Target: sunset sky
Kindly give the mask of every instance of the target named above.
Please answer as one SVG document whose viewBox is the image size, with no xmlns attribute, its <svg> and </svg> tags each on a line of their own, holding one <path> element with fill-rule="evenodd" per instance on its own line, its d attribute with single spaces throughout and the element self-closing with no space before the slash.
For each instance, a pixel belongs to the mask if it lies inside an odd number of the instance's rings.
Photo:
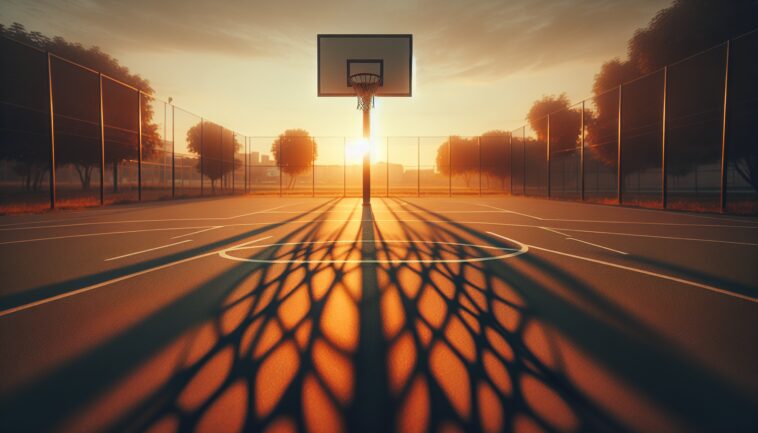
<svg viewBox="0 0 758 433">
<path fill-rule="evenodd" d="M 377 102 L 373 135 L 414 136 L 474 135 L 493 129 L 512 129 L 522 125 L 531 103 L 543 95 L 565 92 L 573 102 L 589 96 L 593 78 L 602 63 L 614 57 L 625 57 L 626 42 L 636 29 L 645 26 L 657 11 L 669 5 L 670 0 L 639 0 L 489 1 L 483 0 L 297 1 L 215 2 L 191 0 L 150 1 L 2 0 L 0 20 L 5 26 L 17 21 L 32 30 L 101 48 L 150 81 L 160 98 L 174 97 L 175 104 L 250 136 L 273 136 L 289 128 L 302 128 L 317 136 L 360 135 L 360 115 L 352 98 L 317 98 L 316 93 L 316 35 L 320 33 L 410 33 L 414 35 L 415 81 L 413 98 L 388 98 Z"/>
</svg>

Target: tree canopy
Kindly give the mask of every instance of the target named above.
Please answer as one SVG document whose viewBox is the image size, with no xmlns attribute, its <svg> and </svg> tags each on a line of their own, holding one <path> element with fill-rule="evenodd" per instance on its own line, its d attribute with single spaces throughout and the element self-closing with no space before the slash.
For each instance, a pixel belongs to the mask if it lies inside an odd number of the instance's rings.
<svg viewBox="0 0 758 433">
<path fill-rule="evenodd" d="M 550 115 L 549 131 L 551 151 L 556 152 L 578 148 L 581 143 L 581 106 L 572 107 L 567 95 L 564 93 L 557 96 L 544 96 L 539 100 L 534 102 L 528 113 L 527 118 L 531 129 L 535 131 L 537 140 L 543 142 L 547 141 L 548 131 L 547 115 Z M 587 121 L 587 113 L 585 113 L 585 121 Z"/>
<path fill-rule="evenodd" d="M 750 0 L 735 0 L 724 2 L 701 0 L 675 0 L 671 6 L 660 11 L 645 28 L 638 29 L 628 43 L 628 58 L 624 60 L 616 58 L 605 63 L 595 77 L 593 88 L 594 119 L 586 121 L 588 142 L 602 144 L 615 134 L 618 121 L 618 101 L 614 88 L 713 47 L 755 29 L 758 18 L 758 3 Z M 682 71 L 671 70 L 669 78 L 670 94 L 668 121 L 672 142 L 681 143 L 687 147 L 678 151 L 672 147 L 669 172 L 676 175 L 685 175 L 699 164 L 718 162 L 721 149 L 717 146 L 697 145 L 705 141 L 718 142 L 718 127 L 705 125 L 710 119 L 693 117 L 719 107 L 718 100 L 723 90 L 718 87 L 723 80 L 723 54 L 717 50 L 700 54 L 692 62 L 691 70 L 698 70 L 697 75 L 682 65 Z M 756 142 L 751 128 L 732 128 L 730 152 L 729 158 L 733 160 L 739 174 L 758 191 L 758 159 Z M 757 58 L 747 48 L 741 57 L 734 56 L 734 69 L 738 81 L 741 74 L 755 75 Z M 661 160 L 648 156 L 656 152 L 641 151 L 637 160 L 625 162 L 626 173 L 659 166 Z M 599 146 L 589 148 L 596 158 L 612 166 L 617 159 L 615 146 Z M 735 97 L 755 101 L 755 85 L 741 87 Z M 744 107 L 737 117 L 747 117 L 746 113 L 756 113 L 754 103 L 752 107 Z M 754 37 L 738 43 L 755 46 Z M 656 110 L 654 100 L 649 109 Z M 704 88 L 703 82 L 712 83 Z M 731 124 L 741 124 L 738 119 Z"/>
<path fill-rule="evenodd" d="M 202 121 L 189 128 L 187 132 L 187 144 L 188 150 L 201 156 L 198 160 L 196 168 L 198 172 L 211 180 L 211 188 L 215 192 L 216 182 L 240 167 L 242 163 L 235 157 L 242 145 L 237 139 L 237 135 L 232 131 L 212 122 Z"/>
<path fill-rule="evenodd" d="M 49 128 L 47 85 L 47 59 L 44 54 L 4 39 L 1 44 L 3 57 L 16 59 L 13 68 L 2 68 L 2 99 L 15 105 L 11 108 L 3 107 L 3 122 L 11 122 L 17 128 L 3 128 L 0 158 L 16 162 L 16 171 L 30 178 L 38 179 L 49 170 L 49 139 L 39 132 Z M 98 76 L 61 60 L 53 59 L 53 92 L 56 117 L 56 165 L 72 164 L 79 174 L 83 189 L 89 189 L 92 173 L 100 166 Z M 148 81 L 137 74 L 132 73 L 116 59 L 95 47 L 87 48 L 80 44 L 69 42 L 60 37 L 51 38 L 38 32 L 27 31 L 23 25 L 15 23 L 8 28 L 0 24 L 0 35 L 61 57 L 95 70 L 150 94 L 153 90 Z M 105 78 L 103 82 L 103 110 L 106 133 L 105 160 L 116 169 L 121 161 L 138 158 L 137 137 L 137 92 Z M 143 142 L 143 158 L 148 158 L 161 144 L 158 126 L 153 120 L 154 112 L 149 96 L 141 99 Z M 35 183 L 26 182 L 28 186 L 36 187 Z"/>
<path fill-rule="evenodd" d="M 301 129 L 288 129 L 278 136 L 272 144 L 271 150 L 277 165 L 282 172 L 291 176 L 288 187 L 292 189 L 298 176 L 312 168 L 314 162 L 318 155 L 318 145 L 314 138 L 305 130 Z"/>
</svg>

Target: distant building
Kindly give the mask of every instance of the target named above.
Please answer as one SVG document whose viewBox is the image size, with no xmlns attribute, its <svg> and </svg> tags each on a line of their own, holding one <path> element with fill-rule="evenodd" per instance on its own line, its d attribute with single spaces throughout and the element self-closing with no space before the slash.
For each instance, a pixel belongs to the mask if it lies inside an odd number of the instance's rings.
<svg viewBox="0 0 758 433">
<path fill-rule="evenodd" d="M 260 165 L 273 165 L 271 160 L 270 159 L 269 155 L 261 155 L 260 158 Z"/>
<path fill-rule="evenodd" d="M 249 155 L 249 164 L 252 165 L 259 165 L 260 163 L 260 152 L 251 152 Z"/>
</svg>

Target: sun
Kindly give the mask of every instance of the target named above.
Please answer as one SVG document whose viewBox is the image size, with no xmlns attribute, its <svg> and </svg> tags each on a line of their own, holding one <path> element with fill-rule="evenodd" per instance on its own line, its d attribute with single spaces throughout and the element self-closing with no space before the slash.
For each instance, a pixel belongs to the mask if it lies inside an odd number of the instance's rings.
<svg viewBox="0 0 758 433">
<path fill-rule="evenodd" d="M 378 161 L 379 153 L 378 139 L 372 137 L 371 139 L 360 138 L 350 139 L 347 140 L 345 150 L 345 162 L 348 164 L 361 164 L 365 153 L 369 151 L 371 163 Z"/>
</svg>

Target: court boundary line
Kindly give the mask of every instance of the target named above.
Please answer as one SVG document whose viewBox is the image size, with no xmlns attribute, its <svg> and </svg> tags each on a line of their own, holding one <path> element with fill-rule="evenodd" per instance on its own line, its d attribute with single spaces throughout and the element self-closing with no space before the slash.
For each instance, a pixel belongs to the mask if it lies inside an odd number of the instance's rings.
<svg viewBox="0 0 758 433">
<path fill-rule="evenodd" d="M 257 214 L 268 213 L 284 207 L 305 203 L 303 201 L 294 203 L 244 214 L 237 215 L 229 217 L 216 217 L 194 218 L 177 218 L 155 219 L 129 220 L 107 221 L 100 221 L 70 224 L 52 225 L 25 227 L 0 228 L 0 232 L 5 231 L 15 231 L 39 229 L 72 227 L 96 225 L 115 224 L 132 224 L 141 223 L 164 222 L 189 221 L 224 220 L 229 220 Z"/>
<path fill-rule="evenodd" d="M 547 200 L 555 203 L 559 203 L 594 206 L 602 208 L 615 208 L 625 210 L 641 212 L 651 214 L 683 216 L 693 218 L 700 218 L 718 221 L 722 221 L 737 222 L 745 224 L 753 224 L 758 229 L 758 221 L 745 221 L 752 216 L 746 216 L 740 219 L 738 215 L 727 215 L 717 216 L 703 212 L 699 213 L 690 211 L 675 209 L 655 209 L 613 204 L 606 204 L 590 202 L 579 202 L 564 200 L 553 200 L 541 197 L 519 196 L 506 196 L 503 198 L 511 198 L 539 200 L 543 202 Z M 458 202 L 478 205 L 498 209 L 494 206 L 487 204 L 457 200 Z M 543 220 L 555 220 L 550 218 L 545 218 L 524 214 L 523 215 L 528 217 Z M 517 212 L 504 209 L 502 210 L 506 212 L 518 214 Z"/>
<path fill-rule="evenodd" d="M 558 230 L 609 235 L 674 240 L 749 246 L 758 246 L 758 243 L 713 239 L 656 235 L 576 229 L 557 227 L 550 227 L 527 224 L 493 222 L 487 221 L 452 221 L 455 223 L 471 225 L 491 225 L 505 227 L 513 227 L 536 228 L 554 232 L 563 236 L 572 237 L 563 233 L 559 233 Z M 314 220 L 295 220 L 284 222 L 260 222 L 238 223 L 215 226 L 166 227 L 123 231 L 88 233 L 16 240 L 0 242 L 0 245 L 6 245 L 63 239 L 71 238 L 90 237 L 157 231 L 200 229 L 200 231 L 170 238 L 174 239 L 218 228 L 239 227 L 261 225 L 283 225 L 297 223 L 309 223 Z M 397 219 L 372 219 L 373 222 L 403 222 L 407 223 L 414 222 L 444 224 L 453 223 L 446 220 Z M 370 220 L 358 219 L 354 220 L 334 219 L 329 218 L 318 220 L 324 222 L 365 222 Z"/>
<path fill-rule="evenodd" d="M 756 298 L 702 283 L 664 274 L 605 261 L 554 250 L 533 245 L 528 245 L 531 249 L 548 252 L 559 255 L 603 265 L 646 275 L 663 279 L 695 287 L 703 289 L 715 293 L 732 297 L 754 303 L 758 303 L 758 298 Z M 505 237 L 496 233 L 487 231 L 491 235 L 506 239 Z"/>
<path fill-rule="evenodd" d="M 175 236 L 170 239 L 177 239 L 183 237 L 189 236 L 221 228 L 225 227 L 222 225 L 218 225 L 220 226 L 214 226 L 200 230 L 189 233 L 176 236 Z"/>
<path fill-rule="evenodd" d="M 628 253 L 608 247 L 601 245 L 593 243 L 576 238 L 570 237 L 566 237 L 567 240 L 571 240 L 575 241 L 596 247 L 617 253 L 624 255 L 628 255 Z"/>
<path fill-rule="evenodd" d="M 369 240 L 358 239 L 352 240 L 313 241 L 301 242 L 291 242 L 257 245 L 252 247 L 242 246 L 233 247 L 219 252 L 219 256 L 225 259 L 244 262 L 268 264 L 362 264 L 366 263 L 373 264 L 402 264 L 419 263 L 423 264 L 444 263 L 473 263 L 511 258 L 528 252 L 528 245 L 514 240 L 509 241 L 519 245 L 519 249 L 463 243 L 439 241 L 415 240 Z M 376 244 L 389 243 L 417 243 L 466 246 L 487 249 L 494 249 L 502 251 L 512 251 L 511 253 L 495 256 L 461 259 L 332 259 L 247 259 L 233 256 L 228 253 L 239 250 L 263 248 L 274 246 L 318 244 L 332 244 L 334 243 L 344 243 L 355 244 L 372 243 Z"/>
<path fill-rule="evenodd" d="M 733 228 L 750 229 L 758 229 L 758 224 L 752 225 L 711 224 L 699 223 L 692 224 L 688 223 L 657 222 L 651 221 L 632 221 L 610 220 L 565 219 L 563 218 L 547 218 L 539 217 L 504 209 L 485 204 L 473 202 L 461 202 L 490 208 L 500 210 L 501 212 L 514 214 L 536 219 L 540 221 L 563 222 L 586 223 L 609 224 L 628 224 L 651 225 L 695 227 Z M 623 207 L 619 209 L 630 209 Z M 645 210 L 643 209 L 634 209 L 637 210 Z"/>
<path fill-rule="evenodd" d="M 0 318 L 22 311 L 42 305 L 88 292 L 96 289 L 156 271 L 161 270 L 181 264 L 217 254 L 219 250 L 215 250 L 210 252 L 205 253 L 161 265 L 118 277 L 57 295 L 14 307 L 0 311 Z M 267 236 L 248 242 L 249 243 L 256 242 L 270 238 L 272 236 Z"/>
<path fill-rule="evenodd" d="M 36 242 L 62 239 L 75 238 L 90 237 L 125 234 L 160 231 L 182 230 L 204 228 L 208 226 L 202 226 L 198 227 L 179 227 L 161 228 L 143 229 L 124 231 L 89 233 L 48 237 L 17 240 L 0 242 L 0 245 L 5 245 Z"/>
<path fill-rule="evenodd" d="M 170 247 L 193 241 L 190 239 L 185 240 L 169 244 L 152 248 L 134 252 L 106 259 L 104 261 L 109 262 L 107 261 L 112 261 L 140 254 Z"/>
</svg>

